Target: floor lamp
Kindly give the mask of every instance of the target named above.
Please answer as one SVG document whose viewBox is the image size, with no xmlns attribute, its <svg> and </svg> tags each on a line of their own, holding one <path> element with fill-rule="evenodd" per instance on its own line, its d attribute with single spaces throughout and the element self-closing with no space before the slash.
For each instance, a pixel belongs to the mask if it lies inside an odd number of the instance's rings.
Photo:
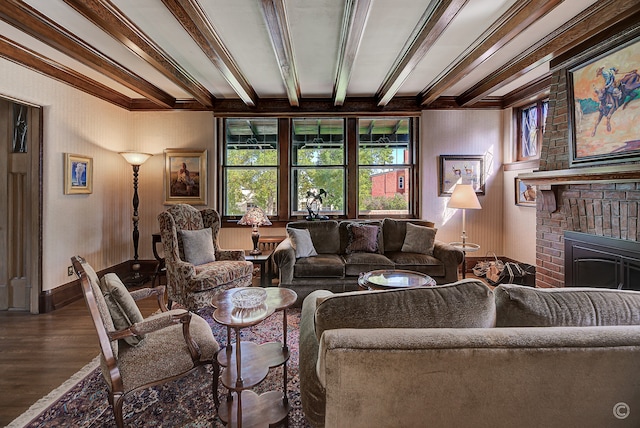
<svg viewBox="0 0 640 428">
<path fill-rule="evenodd" d="M 138 210 L 139 203 L 138 190 L 138 173 L 140 167 L 152 154 L 129 151 L 120 153 L 133 168 L 133 187 L 134 191 L 133 198 L 133 214 L 132 218 L 133 222 L 133 232 L 134 258 L 134 264 L 130 267 L 133 271 L 131 278 L 132 281 L 140 281 L 142 277 L 139 271 L 141 266 L 138 262 L 138 250 L 139 236 L 138 223 L 139 219 Z"/>
<path fill-rule="evenodd" d="M 454 189 L 447 206 L 449 208 L 453 208 L 462 209 L 462 247 L 467 247 L 466 221 L 465 214 L 467 209 L 480 209 L 482 208 L 477 197 L 475 190 L 472 185 L 462 184 L 457 184 Z"/>
</svg>

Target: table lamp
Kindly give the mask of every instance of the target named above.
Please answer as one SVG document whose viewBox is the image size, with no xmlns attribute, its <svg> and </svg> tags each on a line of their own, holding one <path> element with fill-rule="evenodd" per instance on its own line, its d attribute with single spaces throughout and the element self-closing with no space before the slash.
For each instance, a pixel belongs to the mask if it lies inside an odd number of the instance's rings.
<svg viewBox="0 0 640 428">
<path fill-rule="evenodd" d="M 252 232 L 253 250 L 249 251 L 251 255 L 258 255 L 262 253 L 258 247 L 259 234 L 258 227 L 263 225 L 268 226 L 272 224 L 265 213 L 262 209 L 256 206 L 249 207 L 244 215 L 238 223 L 238 225 L 248 225 L 252 226 Z"/>
<path fill-rule="evenodd" d="M 477 197 L 475 190 L 472 185 L 464 184 L 457 184 L 454 189 L 447 206 L 449 208 L 453 208 L 462 209 L 462 246 L 465 247 L 467 238 L 466 231 L 466 220 L 465 215 L 466 209 L 480 209 L 482 208 Z"/>
</svg>

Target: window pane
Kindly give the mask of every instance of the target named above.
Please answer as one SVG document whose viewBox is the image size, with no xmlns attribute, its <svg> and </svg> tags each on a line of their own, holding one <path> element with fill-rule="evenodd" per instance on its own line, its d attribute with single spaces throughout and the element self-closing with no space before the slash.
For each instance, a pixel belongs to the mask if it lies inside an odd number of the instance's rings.
<svg viewBox="0 0 640 428">
<path fill-rule="evenodd" d="M 410 175 L 410 168 L 387 168 L 383 169 L 377 168 L 359 167 L 359 214 L 366 215 L 409 215 Z"/>
<path fill-rule="evenodd" d="M 292 176 L 292 215 L 307 215 L 307 192 L 317 193 L 322 189 L 328 194 L 323 199 L 319 212 L 321 215 L 342 215 L 345 211 L 345 202 L 344 192 L 345 174 L 343 168 L 294 168 Z"/>
<path fill-rule="evenodd" d="M 410 118 L 405 118 L 401 119 L 395 118 L 371 118 L 371 119 L 358 119 L 359 137 L 359 165 L 394 165 L 409 164 L 410 125 Z"/>
<path fill-rule="evenodd" d="M 543 134 L 546 129 L 546 121 L 548 110 L 549 104 L 548 100 L 546 100 L 542 102 L 542 112 L 541 116 L 542 118 L 542 122 Z"/>
<path fill-rule="evenodd" d="M 248 119 L 226 119 L 226 141 L 225 152 L 226 160 L 225 165 L 230 166 L 276 166 L 278 163 L 278 134 L 277 119 L 266 118 L 254 119 Z"/>
<path fill-rule="evenodd" d="M 345 160 L 344 135 L 344 119 L 318 118 L 292 119 L 292 165 L 296 165 L 300 166 L 311 165 L 319 166 L 324 165 L 344 165 Z"/>
<path fill-rule="evenodd" d="M 521 152 L 523 157 L 528 157 L 535 156 L 537 152 L 537 110 L 536 105 L 522 110 L 521 117 Z"/>
<path fill-rule="evenodd" d="M 277 193 L 278 185 L 277 181 L 278 173 L 277 168 L 227 168 L 225 171 L 225 186 L 226 190 L 225 201 L 225 210 L 224 215 L 231 216 L 240 216 L 244 214 L 248 203 L 252 203 L 263 209 L 268 216 L 277 215 Z"/>
</svg>

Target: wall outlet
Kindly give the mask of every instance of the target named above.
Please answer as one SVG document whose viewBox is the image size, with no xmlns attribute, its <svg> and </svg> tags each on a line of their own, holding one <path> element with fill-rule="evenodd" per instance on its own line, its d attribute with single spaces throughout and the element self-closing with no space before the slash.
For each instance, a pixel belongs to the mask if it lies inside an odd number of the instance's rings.
<svg viewBox="0 0 640 428">
<path fill-rule="evenodd" d="M 74 272 L 74 271 L 72 266 L 68 266 L 67 271 L 67 275 L 69 276 L 73 276 Z"/>
</svg>

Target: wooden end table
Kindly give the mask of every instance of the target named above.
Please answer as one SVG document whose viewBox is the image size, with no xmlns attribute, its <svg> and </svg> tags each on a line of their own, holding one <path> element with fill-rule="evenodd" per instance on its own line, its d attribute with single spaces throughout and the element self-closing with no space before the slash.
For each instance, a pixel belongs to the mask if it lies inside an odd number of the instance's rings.
<svg viewBox="0 0 640 428">
<path fill-rule="evenodd" d="M 262 254 L 254 255 L 250 254 L 250 250 L 245 250 L 245 260 L 251 262 L 255 265 L 260 265 L 260 286 L 265 287 L 271 285 L 271 276 L 272 276 L 270 264 L 271 259 L 272 251 L 268 250 L 263 250 Z"/>
<path fill-rule="evenodd" d="M 227 344 L 217 355 L 218 362 L 224 369 L 221 376 L 222 383 L 228 390 L 227 398 L 222 400 L 218 413 L 221 420 L 231 426 L 269 426 L 280 423 L 286 419 L 290 410 L 287 389 L 287 365 L 290 355 L 287 343 L 287 320 L 286 309 L 296 303 L 297 295 L 292 289 L 273 287 L 266 288 L 267 294 L 266 302 L 259 307 L 250 309 L 239 309 L 234 307 L 231 298 L 234 292 L 245 287 L 239 287 L 225 291 L 214 298 L 211 303 L 216 309 L 213 314 L 213 320 L 227 327 Z M 240 341 L 240 329 L 259 324 L 276 311 L 283 311 L 283 342 L 272 342 L 261 344 Z M 283 365 L 283 391 L 269 391 L 259 395 L 250 390 L 265 379 L 269 369 Z M 231 344 L 231 328 L 235 334 L 235 342 Z"/>
</svg>

